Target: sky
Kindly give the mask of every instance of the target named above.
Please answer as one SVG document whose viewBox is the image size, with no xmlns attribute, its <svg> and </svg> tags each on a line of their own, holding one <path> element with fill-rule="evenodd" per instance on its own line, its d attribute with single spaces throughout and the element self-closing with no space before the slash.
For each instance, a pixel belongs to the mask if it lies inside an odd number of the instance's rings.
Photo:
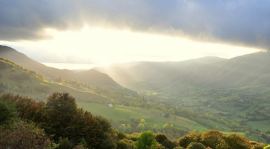
<svg viewBox="0 0 270 149">
<path fill-rule="evenodd" d="M 215 56 L 228 58 L 259 51 L 270 50 L 270 1 L 266 0 L 185 0 L 83 0 L 23 0 L 0 0 L 0 44 L 8 45 L 41 62 L 52 63 L 82 63 L 105 64 L 134 61 L 176 61 L 189 59 L 206 56 Z"/>
</svg>

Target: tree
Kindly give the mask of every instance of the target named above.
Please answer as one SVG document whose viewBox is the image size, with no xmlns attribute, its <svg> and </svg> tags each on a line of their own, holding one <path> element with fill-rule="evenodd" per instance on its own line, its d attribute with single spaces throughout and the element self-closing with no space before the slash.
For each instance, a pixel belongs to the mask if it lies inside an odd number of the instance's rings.
<svg viewBox="0 0 270 149">
<path fill-rule="evenodd" d="M 150 131 L 145 131 L 147 132 L 142 133 L 140 137 L 139 137 L 137 141 L 136 146 L 139 149 L 155 149 L 157 145 L 157 142 L 156 142 L 154 134 Z"/>
<path fill-rule="evenodd" d="M 94 117 L 91 113 L 78 108 L 73 97 L 65 93 L 55 93 L 49 97 L 47 103 L 45 107 L 46 116 L 46 120 L 44 123 L 44 127 L 47 133 L 53 135 L 54 140 L 59 141 L 59 138 L 66 138 L 70 140 L 68 141 L 74 145 L 78 145 L 83 139 L 87 147 L 91 148 L 106 149 L 112 149 L 116 147 L 112 129 L 110 123 L 106 120 L 100 117 Z"/>
<path fill-rule="evenodd" d="M 45 131 L 50 134 L 54 134 L 54 139 L 56 140 L 62 137 L 64 138 L 70 136 L 69 131 L 70 125 L 74 117 L 76 116 L 77 108 L 75 101 L 73 97 L 66 93 L 54 93 L 49 97 L 45 108 L 46 116 L 46 122 L 44 123 Z"/>
<path fill-rule="evenodd" d="M 16 111 L 14 107 L 14 106 L 3 101 L 0 101 L 0 125 L 8 123 L 9 121 L 16 117 Z"/>
</svg>

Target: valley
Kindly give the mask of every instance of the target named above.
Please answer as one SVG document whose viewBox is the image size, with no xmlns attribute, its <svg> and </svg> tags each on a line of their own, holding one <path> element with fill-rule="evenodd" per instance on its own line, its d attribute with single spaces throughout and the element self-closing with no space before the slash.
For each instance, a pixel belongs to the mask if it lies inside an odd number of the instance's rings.
<svg viewBox="0 0 270 149">
<path fill-rule="evenodd" d="M 172 138 L 186 133 L 192 130 L 202 131 L 216 129 L 226 132 L 230 132 L 241 133 L 254 140 L 269 142 L 269 118 L 270 94 L 269 79 L 270 69 L 267 67 L 270 62 L 270 54 L 266 52 L 257 53 L 230 59 L 224 59 L 213 57 L 208 57 L 180 62 L 141 62 L 115 65 L 108 68 L 101 67 L 83 71 L 62 70 L 45 66 L 37 62 L 9 47 L 0 46 L 1 81 L 0 88 L 1 93 L 13 93 L 34 98 L 40 100 L 45 98 L 54 92 L 67 92 L 76 97 L 79 106 L 93 113 L 104 117 L 111 121 L 112 125 L 119 130 L 125 132 L 139 132 L 150 130 L 163 133 Z"/>
</svg>

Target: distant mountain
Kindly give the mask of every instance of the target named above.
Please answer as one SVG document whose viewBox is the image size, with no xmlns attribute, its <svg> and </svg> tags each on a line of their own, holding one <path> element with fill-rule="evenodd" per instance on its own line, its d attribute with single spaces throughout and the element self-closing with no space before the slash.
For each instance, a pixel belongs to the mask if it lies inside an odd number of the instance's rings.
<svg viewBox="0 0 270 149">
<path fill-rule="evenodd" d="M 23 67 L 24 68 L 37 72 L 39 74 L 43 75 L 46 79 L 51 80 L 57 82 L 65 83 L 71 86 L 76 84 L 78 87 L 78 83 L 79 84 L 85 88 L 99 90 L 99 92 L 105 92 L 109 94 L 120 94 L 124 97 L 135 96 L 137 96 L 135 92 L 125 88 L 120 85 L 111 78 L 111 77 L 104 73 L 102 73 L 96 70 L 90 69 L 92 70 L 81 71 L 63 70 L 50 67 L 48 67 L 40 63 L 35 61 L 23 54 L 17 51 L 16 50 L 6 46 L 0 46 L 0 57 L 3 58 L 10 60 Z"/>
<path fill-rule="evenodd" d="M 114 65 L 110 67 L 104 68 L 100 68 L 100 70 L 105 72 L 111 76 L 115 80 L 121 84 L 129 88 L 137 90 L 160 90 L 167 87 L 177 83 L 179 84 L 190 85 L 196 80 L 193 79 L 200 79 L 194 75 L 203 75 L 201 68 L 209 67 L 212 63 L 214 65 L 218 63 L 226 61 L 226 59 L 215 57 L 206 57 L 202 58 L 178 62 L 139 62 Z"/>
<path fill-rule="evenodd" d="M 223 59 L 215 57 L 208 57 L 197 59 L 180 62 L 141 62 L 115 65 L 111 67 L 102 69 L 118 82 L 126 87 L 140 91 L 143 90 L 150 90 L 172 94 L 177 93 L 181 94 L 186 92 L 187 88 L 210 88 L 225 88 L 242 87 L 248 85 L 256 85 L 270 84 L 270 53 L 266 52 L 261 52 L 238 57 L 231 59 Z"/>
</svg>

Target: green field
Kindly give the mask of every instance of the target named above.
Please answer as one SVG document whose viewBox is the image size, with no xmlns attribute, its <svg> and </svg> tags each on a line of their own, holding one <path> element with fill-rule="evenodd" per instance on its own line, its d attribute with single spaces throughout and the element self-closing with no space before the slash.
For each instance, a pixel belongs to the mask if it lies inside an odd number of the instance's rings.
<svg viewBox="0 0 270 149">
<path fill-rule="evenodd" d="M 102 116 L 106 118 L 114 124 L 115 124 L 128 123 L 136 121 L 145 125 L 144 127 L 149 128 L 147 127 L 154 129 L 161 129 L 165 127 L 171 127 L 176 128 L 182 130 L 191 130 L 191 129 L 199 131 L 205 130 L 208 129 L 194 121 L 193 121 L 186 118 L 174 115 L 170 116 L 167 117 L 163 116 L 163 112 L 152 108 L 148 108 L 148 109 L 138 107 L 134 107 L 119 105 L 113 105 L 112 107 L 108 107 L 110 106 L 105 104 L 100 104 L 88 102 L 78 102 L 79 106 L 88 111 L 92 112 L 93 114 Z"/>
</svg>

